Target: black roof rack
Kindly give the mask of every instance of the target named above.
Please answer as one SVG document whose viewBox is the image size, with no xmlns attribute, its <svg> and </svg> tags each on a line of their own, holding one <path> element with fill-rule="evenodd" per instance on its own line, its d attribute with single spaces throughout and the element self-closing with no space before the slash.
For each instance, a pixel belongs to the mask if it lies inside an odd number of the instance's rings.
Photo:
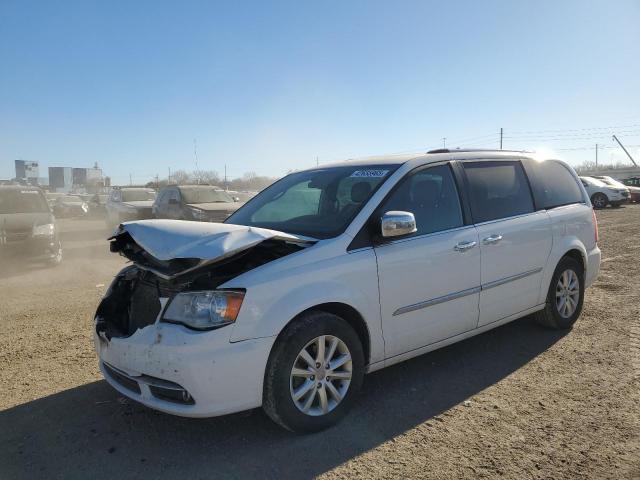
<svg viewBox="0 0 640 480">
<path fill-rule="evenodd" d="M 438 149 L 430 150 L 427 152 L 428 154 L 445 153 L 450 153 L 450 150 L 445 148 L 441 148 L 443 149 Z"/>
<path fill-rule="evenodd" d="M 428 151 L 427 154 L 449 153 L 468 152 L 515 152 L 519 153 L 530 152 L 526 150 L 509 150 L 491 149 L 469 148 L 461 149 L 455 148 L 457 149 L 440 148 L 442 149 L 436 149 Z"/>
</svg>

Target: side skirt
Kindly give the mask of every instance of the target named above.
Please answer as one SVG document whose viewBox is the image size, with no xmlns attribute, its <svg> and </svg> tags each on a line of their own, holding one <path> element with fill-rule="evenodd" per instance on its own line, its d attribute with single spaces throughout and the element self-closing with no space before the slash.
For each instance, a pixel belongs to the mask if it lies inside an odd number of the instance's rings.
<svg viewBox="0 0 640 480">
<path fill-rule="evenodd" d="M 368 365 L 366 372 L 370 373 L 381 369 L 424 354 L 469 338 L 510 322 L 541 310 L 545 307 L 545 302 L 536 306 L 480 327 L 448 338 L 443 340 L 426 345 L 372 364 Z"/>
</svg>

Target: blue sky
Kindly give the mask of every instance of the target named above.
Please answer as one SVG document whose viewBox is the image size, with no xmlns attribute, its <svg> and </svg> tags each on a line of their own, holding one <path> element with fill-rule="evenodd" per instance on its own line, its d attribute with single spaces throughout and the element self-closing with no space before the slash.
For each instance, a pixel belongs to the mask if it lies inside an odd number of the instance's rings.
<svg viewBox="0 0 640 480">
<path fill-rule="evenodd" d="M 116 183 L 141 182 L 176 169 L 194 170 L 193 139 L 197 138 L 199 167 L 238 176 L 247 171 L 276 176 L 320 162 L 351 157 L 437 148 L 447 136 L 447 146 L 497 147 L 499 127 L 505 127 L 505 148 L 547 148 L 574 163 L 593 158 L 595 142 L 612 147 L 611 132 L 630 145 L 640 145 L 640 1 L 379 1 L 273 2 L 51 1 L 39 2 L 2 0 L 0 7 L 0 179 L 13 176 L 13 159 L 38 160 L 42 166 L 91 166 L 95 160 Z M 609 147 L 600 153 L 601 161 L 624 160 L 621 151 Z"/>
</svg>

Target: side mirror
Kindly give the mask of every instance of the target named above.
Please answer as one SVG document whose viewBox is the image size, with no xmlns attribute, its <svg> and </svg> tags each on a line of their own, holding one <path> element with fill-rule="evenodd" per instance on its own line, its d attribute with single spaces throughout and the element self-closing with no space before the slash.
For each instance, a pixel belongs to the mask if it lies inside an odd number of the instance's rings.
<svg viewBox="0 0 640 480">
<path fill-rule="evenodd" d="M 381 221 L 381 228 L 382 236 L 386 238 L 401 236 L 413 233 L 417 231 L 415 218 L 413 213 L 404 211 L 390 211 L 383 214 Z"/>
<path fill-rule="evenodd" d="M 234 202 L 239 202 L 240 200 L 240 198 L 236 196 L 234 196 L 233 199 Z"/>
</svg>

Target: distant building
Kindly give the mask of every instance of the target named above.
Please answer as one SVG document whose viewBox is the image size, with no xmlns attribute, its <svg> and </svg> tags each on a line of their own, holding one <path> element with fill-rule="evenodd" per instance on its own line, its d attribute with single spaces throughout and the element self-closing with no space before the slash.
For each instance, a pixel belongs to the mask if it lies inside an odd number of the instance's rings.
<svg viewBox="0 0 640 480">
<path fill-rule="evenodd" d="M 33 161 L 19 160 L 15 160 L 15 171 L 16 173 L 15 178 L 20 181 L 23 181 L 30 184 L 34 185 L 38 185 L 39 170 L 39 166 L 38 162 Z"/>
<path fill-rule="evenodd" d="M 72 190 L 74 177 L 73 172 L 74 168 L 68 167 L 49 167 L 49 185 L 52 191 L 57 192 L 68 192 Z"/>
</svg>

